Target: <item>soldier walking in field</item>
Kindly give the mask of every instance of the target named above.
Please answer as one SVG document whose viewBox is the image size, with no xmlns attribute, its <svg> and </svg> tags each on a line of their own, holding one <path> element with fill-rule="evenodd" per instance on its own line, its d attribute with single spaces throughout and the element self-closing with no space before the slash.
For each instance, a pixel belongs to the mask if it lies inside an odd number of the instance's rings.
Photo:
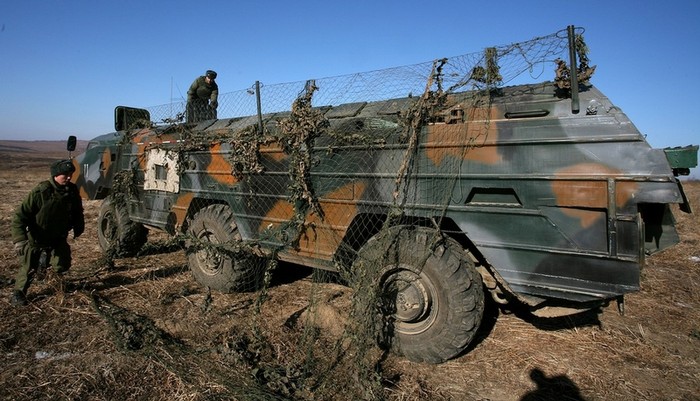
<svg viewBox="0 0 700 401">
<path fill-rule="evenodd" d="M 84 230 L 84 218 L 82 201 L 77 188 L 71 181 L 71 177 L 75 170 L 71 160 L 61 160 L 51 164 L 51 179 L 42 182 L 35 187 L 16 210 L 12 224 L 12 238 L 15 249 L 21 261 L 21 266 L 16 276 L 15 287 L 10 299 L 13 305 L 27 305 L 26 293 L 34 275 L 41 266 L 43 261 L 48 260 L 56 275 L 60 275 L 71 267 L 71 249 L 67 242 L 68 233 L 72 229 L 74 238 L 80 237 Z"/>
<path fill-rule="evenodd" d="M 218 96 L 218 86 L 215 80 L 217 76 L 216 72 L 212 70 L 207 70 L 205 75 L 199 77 L 193 82 L 188 90 L 187 95 L 188 95 L 186 108 L 187 122 L 196 122 L 217 118 Z"/>
</svg>

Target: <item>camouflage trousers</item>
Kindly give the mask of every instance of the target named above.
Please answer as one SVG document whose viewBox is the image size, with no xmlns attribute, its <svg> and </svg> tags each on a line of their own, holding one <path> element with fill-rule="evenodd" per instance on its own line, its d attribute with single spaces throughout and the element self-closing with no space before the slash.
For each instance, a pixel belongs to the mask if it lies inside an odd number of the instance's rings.
<svg viewBox="0 0 700 401">
<path fill-rule="evenodd" d="M 71 266 L 71 251 L 70 247 L 65 239 L 57 241 L 52 247 L 38 247 L 29 243 L 20 257 L 21 265 L 15 279 L 15 290 L 21 291 L 25 294 L 35 275 L 40 272 L 52 266 L 55 273 L 61 274 L 68 270 Z"/>
</svg>

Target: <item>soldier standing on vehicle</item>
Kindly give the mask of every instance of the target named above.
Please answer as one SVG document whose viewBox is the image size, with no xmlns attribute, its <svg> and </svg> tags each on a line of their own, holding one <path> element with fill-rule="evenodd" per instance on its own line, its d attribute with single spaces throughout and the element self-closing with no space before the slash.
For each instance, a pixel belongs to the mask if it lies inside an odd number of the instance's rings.
<svg viewBox="0 0 700 401">
<path fill-rule="evenodd" d="M 198 77 L 191 85 L 187 93 L 188 97 L 186 109 L 187 118 L 187 122 L 195 122 L 217 118 L 218 96 L 218 86 L 215 81 L 217 74 L 214 70 L 207 70 L 205 75 Z"/>
<path fill-rule="evenodd" d="M 68 233 L 72 229 L 74 238 L 80 237 L 84 230 L 84 217 L 82 201 L 77 188 L 71 181 L 71 177 L 75 170 L 71 160 L 60 160 L 51 165 L 51 179 L 42 182 L 35 187 L 17 209 L 12 224 L 12 238 L 15 249 L 21 261 L 21 266 L 16 276 L 15 287 L 10 299 L 13 305 L 27 305 L 26 293 L 33 277 L 40 265 L 42 254 L 49 260 L 55 275 L 60 275 L 71 267 L 71 249 L 67 242 Z"/>
</svg>

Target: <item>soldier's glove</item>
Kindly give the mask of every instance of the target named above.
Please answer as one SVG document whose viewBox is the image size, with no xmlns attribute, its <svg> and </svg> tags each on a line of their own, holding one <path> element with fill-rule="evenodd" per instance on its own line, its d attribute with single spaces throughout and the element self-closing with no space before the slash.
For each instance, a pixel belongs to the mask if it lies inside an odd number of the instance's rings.
<svg viewBox="0 0 700 401">
<path fill-rule="evenodd" d="M 210 103 L 210 107 L 213 109 L 217 109 L 218 107 L 218 101 L 211 101 Z"/>
<path fill-rule="evenodd" d="M 14 244 L 14 248 L 17 255 L 18 256 L 23 256 L 25 252 L 27 244 L 28 244 L 28 240 L 22 240 L 24 241 L 15 242 Z"/>
</svg>

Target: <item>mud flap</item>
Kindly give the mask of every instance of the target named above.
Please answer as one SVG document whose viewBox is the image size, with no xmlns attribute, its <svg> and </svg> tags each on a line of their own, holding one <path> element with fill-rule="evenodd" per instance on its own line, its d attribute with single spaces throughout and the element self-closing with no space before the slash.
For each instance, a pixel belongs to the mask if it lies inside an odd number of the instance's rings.
<svg viewBox="0 0 700 401">
<path fill-rule="evenodd" d="M 677 185 L 680 193 L 684 202 L 679 205 L 681 211 L 685 212 L 686 213 L 692 214 L 692 209 L 688 199 L 684 191 L 682 184 L 680 180 L 676 179 Z"/>
</svg>

